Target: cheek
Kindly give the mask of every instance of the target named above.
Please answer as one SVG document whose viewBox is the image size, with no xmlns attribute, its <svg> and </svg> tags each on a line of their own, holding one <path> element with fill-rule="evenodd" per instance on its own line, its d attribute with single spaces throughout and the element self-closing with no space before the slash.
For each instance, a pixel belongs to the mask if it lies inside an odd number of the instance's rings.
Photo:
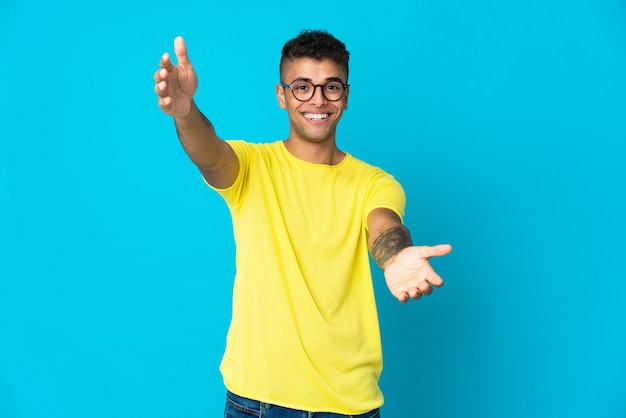
<svg viewBox="0 0 626 418">
<path fill-rule="evenodd" d="M 295 114 L 299 114 L 300 112 L 299 108 L 301 104 L 300 102 L 294 102 L 293 100 L 289 100 L 285 102 L 285 107 L 289 113 Z"/>
</svg>

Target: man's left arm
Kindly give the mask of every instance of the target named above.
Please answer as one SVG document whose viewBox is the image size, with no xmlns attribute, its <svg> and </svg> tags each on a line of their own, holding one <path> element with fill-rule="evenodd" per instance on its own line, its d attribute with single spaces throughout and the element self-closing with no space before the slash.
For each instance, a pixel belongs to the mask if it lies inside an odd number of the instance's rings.
<svg viewBox="0 0 626 418">
<path fill-rule="evenodd" d="M 401 303 L 406 303 L 410 298 L 416 300 L 423 295 L 430 295 L 433 291 L 432 286 L 439 287 L 443 285 L 443 280 L 430 265 L 429 259 L 434 256 L 442 256 L 451 252 L 452 247 L 447 244 L 432 246 L 413 246 L 409 231 L 402 223 L 401 219 L 394 211 L 384 208 L 379 208 L 370 212 L 367 222 L 368 230 L 368 248 L 373 259 L 384 271 L 385 280 L 390 291 Z"/>
</svg>

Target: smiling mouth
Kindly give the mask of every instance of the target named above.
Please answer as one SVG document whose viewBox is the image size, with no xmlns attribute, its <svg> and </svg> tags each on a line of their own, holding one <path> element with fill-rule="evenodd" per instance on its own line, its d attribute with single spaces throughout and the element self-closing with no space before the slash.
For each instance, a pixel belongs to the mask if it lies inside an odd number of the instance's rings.
<svg viewBox="0 0 626 418">
<path fill-rule="evenodd" d="M 326 119 L 331 115 L 328 113 L 304 113 L 303 116 L 308 119 L 311 120 L 321 120 Z"/>
</svg>

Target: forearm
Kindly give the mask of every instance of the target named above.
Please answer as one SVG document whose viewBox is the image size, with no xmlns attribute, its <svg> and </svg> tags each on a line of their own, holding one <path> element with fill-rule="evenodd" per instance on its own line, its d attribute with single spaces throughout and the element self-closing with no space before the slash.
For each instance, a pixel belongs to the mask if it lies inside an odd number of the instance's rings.
<svg viewBox="0 0 626 418">
<path fill-rule="evenodd" d="M 185 151 L 193 163 L 203 171 L 212 171 L 223 160 L 223 146 L 222 142 L 217 136 L 214 128 L 210 121 L 202 114 L 193 101 L 192 106 L 188 115 L 184 117 L 174 117 L 175 124 L 178 137 Z"/>
<path fill-rule="evenodd" d="M 409 231 L 403 224 L 401 219 L 397 213 L 389 209 L 383 208 L 379 208 L 373 210 L 368 216 L 367 222 L 368 228 L 368 248 L 373 260 L 384 270 L 393 260 L 396 255 L 406 247 L 412 246 L 412 243 Z"/>
<path fill-rule="evenodd" d="M 380 232 L 379 235 L 371 240 L 370 253 L 374 261 L 384 270 L 393 260 L 396 255 L 405 248 L 412 246 L 412 243 L 409 231 L 404 225 L 394 225 Z"/>
</svg>

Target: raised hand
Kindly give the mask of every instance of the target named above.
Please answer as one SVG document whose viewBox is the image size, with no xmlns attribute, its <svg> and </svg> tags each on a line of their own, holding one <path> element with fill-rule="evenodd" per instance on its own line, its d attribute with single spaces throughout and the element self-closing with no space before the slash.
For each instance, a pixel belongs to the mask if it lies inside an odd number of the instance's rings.
<svg viewBox="0 0 626 418">
<path fill-rule="evenodd" d="M 192 107 L 193 97 L 196 91 L 198 85 L 198 81 L 196 73 L 187 55 L 187 50 L 183 37 L 175 37 L 174 48 L 178 64 L 175 65 L 171 62 L 170 53 L 164 53 L 160 61 L 160 68 L 154 74 L 155 85 L 154 89 L 158 99 L 158 104 L 164 113 L 176 117 L 183 117 L 188 115 Z"/>
<path fill-rule="evenodd" d="M 385 269 L 384 274 L 388 288 L 394 296 L 402 303 L 406 303 L 410 298 L 415 300 L 419 299 L 422 295 L 430 295 L 433 290 L 432 286 L 439 287 L 443 285 L 443 280 L 434 270 L 429 263 L 429 259 L 434 256 L 442 256 L 451 252 L 452 247 L 447 244 L 432 246 L 412 246 L 405 248 L 397 254 L 390 264 Z"/>
</svg>

